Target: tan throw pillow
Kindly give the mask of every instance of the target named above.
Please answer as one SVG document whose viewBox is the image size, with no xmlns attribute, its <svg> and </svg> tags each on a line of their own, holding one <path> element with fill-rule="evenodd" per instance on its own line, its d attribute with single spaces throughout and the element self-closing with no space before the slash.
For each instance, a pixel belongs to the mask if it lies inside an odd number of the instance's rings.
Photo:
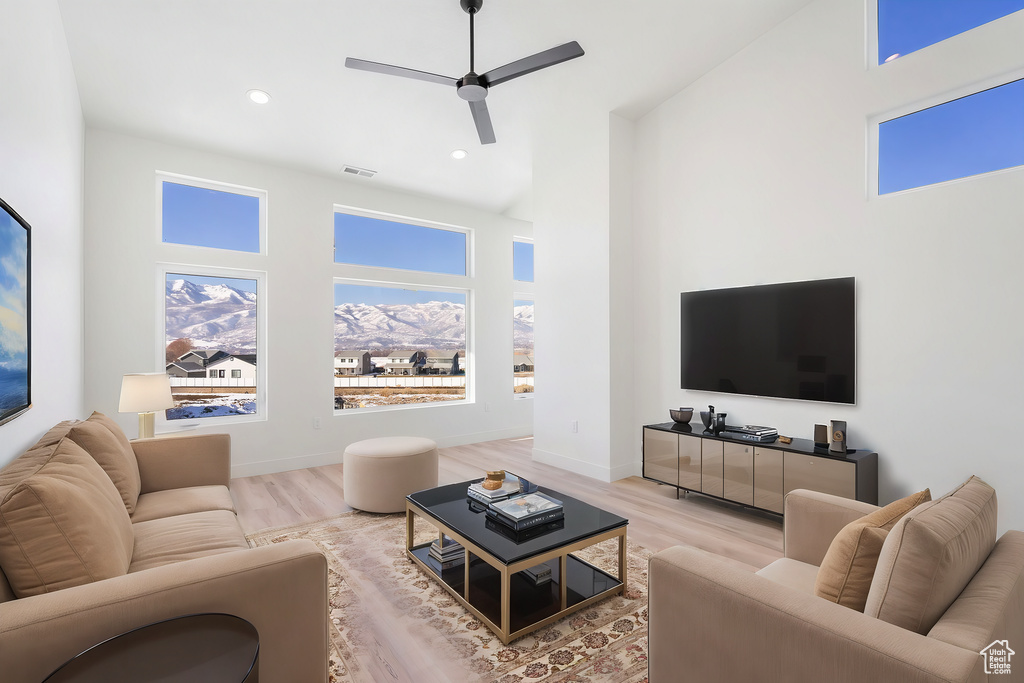
<svg viewBox="0 0 1024 683">
<path fill-rule="evenodd" d="M 50 459 L 34 473 L 9 490 L 0 501 L 0 563 L 15 594 L 19 598 L 45 593 L 125 574 L 132 559 L 134 536 L 130 519 L 116 488 L 98 463 L 76 443 L 66 438 L 56 446 Z"/>
<path fill-rule="evenodd" d="M 814 592 L 818 596 L 856 610 L 863 612 L 868 593 L 882 546 L 889 531 L 901 518 L 918 505 L 931 499 L 930 490 L 926 489 L 907 497 L 893 502 L 845 526 L 832 541 L 819 569 L 815 583 Z"/>
<path fill-rule="evenodd" d="M 103 469 L 116 487 L 129 515 L 133 514 L 141 489 L 141 480 L 137 461 L 133 450 L 127 452 L 114 434 L 101 422 L 90 419 L 75 426 L 68 432 L 68 437 L 90 454 Z"/>
</svg>

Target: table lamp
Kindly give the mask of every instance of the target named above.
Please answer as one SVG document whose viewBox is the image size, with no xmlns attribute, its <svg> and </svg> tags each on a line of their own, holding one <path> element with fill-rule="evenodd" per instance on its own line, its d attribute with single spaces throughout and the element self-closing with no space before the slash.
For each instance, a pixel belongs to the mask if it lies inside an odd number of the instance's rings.
<svg viewBox="0 0 1024 683">
<path fill-rule="evenodd" d="M 154 434 L 155 411 L 174 407 L 175 403 L 172 397 L 169 378 L 166 373 L 139 373 L 123 375 L 118 412 L 137 412 L 139 420 L 139 438 L 152 438 Z"/>
</svg>

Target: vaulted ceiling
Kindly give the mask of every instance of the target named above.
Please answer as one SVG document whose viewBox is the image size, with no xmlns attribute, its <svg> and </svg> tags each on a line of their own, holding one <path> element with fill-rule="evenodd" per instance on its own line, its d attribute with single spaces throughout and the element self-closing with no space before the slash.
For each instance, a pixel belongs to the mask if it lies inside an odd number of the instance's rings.
<svg viewBox="0 0 1024 683">
<path fill-rule="evenodd" d="M 494 87 L 486 98 L 498 143 L 481 146 L 467 105 L 447 86 L 344 68 L 348 56 L 461 78 L 469 69 L 469 17 L 453 0 L 58 0 L 87 125 L 341 178 L 345 164 L 378 171 L 373 179 L 347 177 L 351 181 L 452 200 L 500 213 L 531 193 L 533 140 L 548 107 L 593 108 L 637 119 L 810 2 L 802 0 L 486 0 L 476 19 L 476 71 L 482 72 L 575 39 L 587 55 Z M 262 89 L 273 97 L 268 105 L 253 105 L 245 95 L 251 89 Z M 455 161 L 449 154 L 456 149 L 467 149 L 467 158 Z"/>
</svg>

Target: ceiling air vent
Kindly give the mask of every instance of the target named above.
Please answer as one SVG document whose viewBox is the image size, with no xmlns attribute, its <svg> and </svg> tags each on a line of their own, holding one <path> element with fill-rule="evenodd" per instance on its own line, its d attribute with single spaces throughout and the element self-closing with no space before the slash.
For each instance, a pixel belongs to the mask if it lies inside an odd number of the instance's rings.
<svg viewBox="0 0 1024 683">
<path fill-rule="evenodd" d="M 356 175 L 362 177 L 371 178 L 378 172 L 371 170 L 347 165 L 342 168 L 342 172 L 349 174 Z"/>
</svg>

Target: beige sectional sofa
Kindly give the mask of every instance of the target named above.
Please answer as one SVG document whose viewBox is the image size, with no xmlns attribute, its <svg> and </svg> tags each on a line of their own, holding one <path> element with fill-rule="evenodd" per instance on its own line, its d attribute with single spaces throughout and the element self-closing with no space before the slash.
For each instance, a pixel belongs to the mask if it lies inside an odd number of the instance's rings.
<svg viewBox="0 0 1024 683">
<path fill-rule="evenodd" d="M 738 568 L 719 557 L 694 548 L 674 547 L 654 555 L 650 562 L 650 618 L 649 663 L 651 683 L 678 681 L 890 682 L 1024 681 L 1024 533 L 1010 530 L 996 541 L 996 491 L 974 476 L 947 496 L 917 505 L 884 532 L 861 612 L 815 594 L 819 566 L 835 548 L 836 534 L 880 509 L 873 505 L 801 489 L 788 494 L 785 504 L 785 557 L 754 574 Z M 1012 651 L 1009 673 L 988 675 L 982 651 L 992 646 Z"/>
<path fill-rule="evenodd" d="M 259 674 L 263 682 L 324 682 L 327 677 L 327 568 L 325 558 L 310 541 L 293 541 L 250 549 L 238 521 L 227 485 L 230 477 L 230 441 L 228 435 L 189 435 L 130 441 L 115 422 L 96 412 L 87 421 L 64 421 L 50 430 L 37 444 L 0 470 L 0 670 L 4 683 L 38 683 L 71 657 L 104 640 L 139 627 L 176 616 L 210 612 L 233 614 L 254 624 L 260 639 Z"/>
</svg>

